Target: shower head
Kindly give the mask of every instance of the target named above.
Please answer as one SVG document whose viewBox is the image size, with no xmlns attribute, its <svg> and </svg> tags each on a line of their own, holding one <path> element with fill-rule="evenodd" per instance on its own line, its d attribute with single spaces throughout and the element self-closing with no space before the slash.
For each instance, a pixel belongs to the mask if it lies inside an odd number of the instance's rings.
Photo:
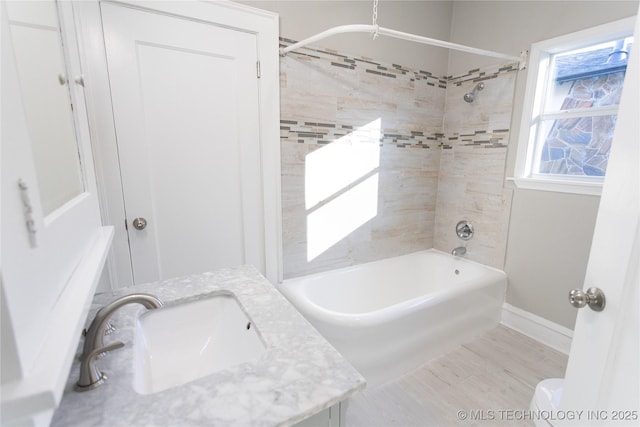
<svg viewBox="0 0 640 427">
<path fill-rule="evenodd" d="M 464 98 L 464 101 L 468 103 L 472 103 L 475 99 L 476 93 L 484 89 L 485 86 L 484 82 L 479 82 L 474 88 L 471 92 L 465 94 L 463 98 Z"/>
</svg>

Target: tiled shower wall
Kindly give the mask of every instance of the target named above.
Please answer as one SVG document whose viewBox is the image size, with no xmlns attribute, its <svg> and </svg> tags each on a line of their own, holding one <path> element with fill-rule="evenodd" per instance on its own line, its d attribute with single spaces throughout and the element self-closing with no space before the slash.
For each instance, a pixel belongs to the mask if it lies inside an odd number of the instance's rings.
<svg viewBox="0 0 640 427">
<path fill-rule="evenodd" d="M 369 59 L 348 57 L 334 52 L 303 49 L 281 58 L 281 132 L 284 278 L 292 277 L 399 255 L 433 247 L 437 186 L 446 81 L 426 71 L 413 71 L 398 65 L 381 64 Z"/>
<path fill-rule="evenodd" d="M 448 147 L 442 150 L 440 163 L 435 227 L 434 248 L 449 252 L 456 246 L 467 246 L 467 258 L 501 269 L 504 265 L 512 193 L 511 189 L 505 187 L 505 167 L 512 111 L 513 98 L 517 69 L 515 65 L 472 71 L 465 75 L 448 79 L 443 130 Z M 455 233 L 455 224 L 462 219 L 471 221 L 475 230 L 474 238 L 466 242 L 459 240 Z M 471 92 L 479 81 L 485 82 L 485 88 L 477 93 L 474 102 L 468 104 L 463 98 L 465 93 Z"/>
<path fill-rule="evenodd" d="M 462 215 L 478 219 L 478 228 L 484 232 L 488 208 L 501 209 L 495 202 L 494 192 L 503 193 L 497 187 L 498 177 L 503 175 L 509 119 L 489 111 L 491 95 L 488 82 L 508 80 L 509 73 L 465 76 L 457 80 L 435 76 L 425 70 L 412 70 L 397 64 L 382 64 L 370 59 L 350 57 L 331 51 L 301 49 L 281 59 L 281 133 L 284 277 L 288 278 L 404 254 L 433 247 L 450 250 L 447 233 Z M 454 95 L 446 92 L 459 92 L 460 101 L 474 77 L 487 78 L 486 100 L 477 102 L 475 114 L 456 104 Z M 473 198 L 488 197 L 486 212 L 468 211 L 465 205 L 459 206 L 452 195 L 439 190 L 439 186 L 452 187 L 452 191 L 467 191 Z M 466 183 L 469 176 L 458 167 L 469 160 L 480 165 L 464 165 L 467 171 L 492 169 L 485 178 Z M 483 245 L 469 246 L 470 255 L 480 256 L 495 234 L 475 240 Z M 493 265 L 492 254 L 477 260 Z M 445 113 L 445 99 L 456 114 Z M 475 144 L 466 145 L 471 129 Z M 435 207 L 438 196 L 446 209 Z M 501 83 L 505 92 L 509 83 Z M 488 131 L 493 133 L 485 144 Z"/>
</svg>

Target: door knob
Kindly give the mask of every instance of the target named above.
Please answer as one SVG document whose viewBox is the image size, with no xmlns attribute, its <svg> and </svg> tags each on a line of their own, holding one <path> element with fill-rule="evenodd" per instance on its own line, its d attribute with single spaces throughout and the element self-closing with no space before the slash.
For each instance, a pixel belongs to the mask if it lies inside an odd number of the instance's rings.
<svg viewBox="0 0 640 427">
<path fill-rule="evenodd" d="M 594 311 L 602 311 L 605 307 L 606 300 L 603 291 L 595 287 L 591 287 L 585 292 L 581 289 L 574 289 L 569 292 L 569 301 L 571 305 L 577 308 L 581 308 L 587 305 Z"/>
<path fill-rule="evenodd" d="M 145 229 L 147 225 L 147 221 L 145 218 L 139 217 L 137 218 L 135 218 L 132 223 L 133 227 L 137 230 L 141 230 Z"/>
</svg>

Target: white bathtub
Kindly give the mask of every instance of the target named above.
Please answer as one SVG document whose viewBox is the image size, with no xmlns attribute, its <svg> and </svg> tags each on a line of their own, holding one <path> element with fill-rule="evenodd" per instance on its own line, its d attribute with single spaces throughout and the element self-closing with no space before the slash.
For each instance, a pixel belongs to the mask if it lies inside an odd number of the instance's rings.
<svg viewBox="0 0 640 427">
<path fill-rule="evenodd" d="M 496 326 L 500 320 L 506 287 L 506 274 L 502 271 L 444 253 L 434 249 L 327 272 L 286 280 L 278 288 L 291 302 L 352 364 L 367 380 L 370 387 L 381 384 L 413 370 L 430 359 L 440 355 L 449 350 Z"/>
</svg>

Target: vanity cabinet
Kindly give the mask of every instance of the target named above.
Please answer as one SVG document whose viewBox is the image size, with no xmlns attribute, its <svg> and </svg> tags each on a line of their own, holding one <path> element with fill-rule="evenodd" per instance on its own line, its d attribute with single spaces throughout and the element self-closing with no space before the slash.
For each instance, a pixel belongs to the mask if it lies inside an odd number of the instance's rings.
<svg viewBox="0 0 640 427">
<path fill-rule="evenodd" d="M 59 402 L 85 319 L 111 242 L 112 228 L 101 225 L 85 101 L 73 10 L 70 2 L 2 2 L 2 55 L 1 240 L 1 291 L 0 308 L 2 316 L 1 425 L 48 425 L 52 413 Z"/>
<path fill-rule="evenodd" d="M 341 427 L 345 426 L 344 419 L 344 412 L 347 406 L 347 401 L 344 401 L 330 407 L 296 424 L 295 427 Z"/>
<path fill-rule="evenodd" d="M 61 404 L 54 414 L 52 427 L 67 427 L 81 420 L 87 425 L 104 426 L 138 425 L 140 419 L 152 424 L 174 426 L 273 426 L 288 425 L 336 427 L 340 426 L 340 411 L 351 396 L 365 388 L 366 381 L 333 346 L 326 341 L 263 275 L 251 266 L 239 266 L 136 286 L 136 293 L 152 294 L 164 302 L 164 308 L 149 312 L 136 304 L 128 304 L 118 309 L 112 318 L 114 324 L 118 326 L 118 341 L 125 343 L 124 347 L 108 354 L 96 363 L 100 370 L 109 373 L 106 383 L 96 390 L 80 393 L 73 391 L 79 376 L 79 363 L 75 363 Z M 209 328 L 185 327 L 178 329 L 187 339 L 180 346 L 180 352 L 173 352 L 175 339 L 164 340 L 170 335 L 152 327 L 155 321 L 186 325 L 192 323 L 217 325 L 222 318 L 227 318 L 226 337 L 235 336 L 232 344 L 217 346 L 225 340 L 224 336 L 200 334 Z M 95 296 L 94 307 L 102 307 L 131 293 L 126 289 Z M 153 373 L 137 361 L 149 354 L 135 350 L 141 342 L 152 345 L 155 358 Z M 234 362 L 221 370 L 214 367 L 229 355 Z M 211 311 L 211 306 L 223 307 L 227 302 L 232 309 L 224 314 L 225 309 Z M 251 339 L 252 345 L 245 347 L 238 335 Z M 219 357 L 209 358 L 200 355 L 201 350 L 214 356 L 219 350 Z M 204 363 L 187 362 L 192 356 Z M 246 318 L 250 318 L 250 329 L 245 329 Z M 107 338 L 104 342 L 113 342 L 114 338 Z M 180 353 L 181 362 L 174 359 Z"/>
</svg>

